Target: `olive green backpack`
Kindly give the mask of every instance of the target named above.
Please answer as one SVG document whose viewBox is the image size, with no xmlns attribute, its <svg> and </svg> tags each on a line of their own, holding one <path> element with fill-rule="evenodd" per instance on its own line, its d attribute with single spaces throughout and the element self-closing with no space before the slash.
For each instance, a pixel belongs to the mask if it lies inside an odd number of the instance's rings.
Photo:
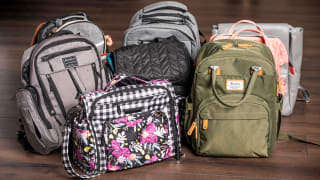
<svg viewBox="0 0 320 180">
<path fill-rule="evenodd" d="M 278 91 L 278 79 L 275 68 L 273 57 L 269 49 L 263 43 L 236 39 L 227 39 L 205 44 L 201 49 L 198 56 L 191 94 L 187 100 L 186 116 L 184 126 L 187 136 L 187 140 L 196 154 L 206 156 L 243 157 L 267 157 L 274 151 L 281 121 L 281 102 L 282 98 Z"/>
</svg>

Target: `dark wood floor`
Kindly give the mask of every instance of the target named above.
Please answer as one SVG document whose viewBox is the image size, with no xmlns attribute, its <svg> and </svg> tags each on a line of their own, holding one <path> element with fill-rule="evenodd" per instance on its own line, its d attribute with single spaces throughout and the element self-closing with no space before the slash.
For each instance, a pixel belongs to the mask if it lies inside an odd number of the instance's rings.
<svg viewBox="0 0 320 180">
<path fill-rule="evenodd" d="M 0 148 L 0 179 L 64 179 L 68 177 L 62 166 L 59 153 L 55 153 L 48 156 L 43 156 L 25 152 L 17 142 L 15 133 L 18 126 L 15 100 L 14 95 L 16 88 L 21 87 L 20 78 L 20 63 L 23 52 L 29 45 L 35 27 L 41 22 L 51 18 L 79 11 L 87 12 L 96 23 L 102 28 L 105 33 L 111 34 L 115 42 L 114 48 L 121 47 L 123 32 L 127 27 L 130 19 L 134 12 L 146 5 L 155 1 L 151 0 L 91 0 L 87 1 L 73 0 L 36 0 L 5 0 L 6 4 L 2 1 L 0 8 Z M 284 119 L 281 129 L 283 133 L 289 133 L 310 140 L 320 142 L 320 35 L 320 0 L 270 0 L 266 1 L 250 0 L 227 0 L 223 1 L 205 0 L 184 0 L 191 12 L 196 16 L 200 28 L 208 37 L 211 30 L 211 25 L 221 22 L 233 22 L 240 19 L 251 19 L 258 22 L 287 22 L 295 26 L 304 26 L 304 55 L 302 83 L 309 88 L 312 94 L 312 104 L 297 103 L 294 114 Z M 284 141 L 278 141 L 276 152 L 269 158 L 260 159 L 232 158 L 206 158 L 194 156 L 187 147 L 183 147 L 187 157 L 180 164 L 176 164 L 174 160 L 169 160 L 152 165 L 125 171 L 105 174 L 97 179 L 175 179 L 306 179 L 320 179 L 320 148 L 310 145 Z"/>
</svg>

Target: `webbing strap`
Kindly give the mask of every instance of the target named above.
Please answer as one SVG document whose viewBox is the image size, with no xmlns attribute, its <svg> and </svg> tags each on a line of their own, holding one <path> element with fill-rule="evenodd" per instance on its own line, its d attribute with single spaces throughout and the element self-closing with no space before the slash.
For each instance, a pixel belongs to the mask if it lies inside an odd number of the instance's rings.
<svg viewBox="0 0 320 180">
<path fill-rule="evenodd" d="M 320 143 L 313 142 L 305 140 L 300 138 L 294 137 L 292 135 L 286 134 L 279 134 L 278 139 L 279 140 L 291 140 L 297 142 L 309 144 L 313 145 L 320 146 Z"/>
</svg>

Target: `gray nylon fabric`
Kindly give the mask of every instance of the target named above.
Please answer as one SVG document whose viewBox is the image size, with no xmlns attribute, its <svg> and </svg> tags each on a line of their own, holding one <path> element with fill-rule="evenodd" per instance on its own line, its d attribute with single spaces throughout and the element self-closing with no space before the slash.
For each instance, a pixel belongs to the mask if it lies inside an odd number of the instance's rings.
<svg viewBox="0 0 320 180">
<path fill-rule="evenodd" d="M 106 45 L 104 34 L 98 26 L 89 21 L 85 22 L 84 20 L 83 22 L 79 22 L 73 23 L 63 28 L 63 29 L 72 31 L 75 34 L 79 34 L 84 37 L 85 37 L 95 44 L 99 53 L 100 54 L 105 53 L 106 49 L 105 47 Z"/>
<path fill-rule="evenodd" d="M 47 154 L 53 150 L 59 148 L 62 142 L 62 133 L 63 127 L 66 122 L 64 113 L 77 104 L 80 94 L 77 84 L 82 93 L 93 91 L 101 88 L 105 83 L 105 73 L 98 53 L 93 43 L 78 35 L 68 34 L 70 35 L 63 35 L 46 39 L 39 44 L 37 44 L 25 51 L 22 61 L 22 68 L 24 63 L 30 62 L 29 74 L 30 82 L 27 82 L 22 76 L 22 81 L 24 85 L 33 87 L 37 93 L 38 100 L 38 104 L 34 102 L 28 97 L 31 93 L 27 89 L 21 90 L 17 92 L 17 100 L 18 110 L 23 123 L 26 129 L 32 129 L 26 132 L 27 137 L 35 151 L 43 154 Z M 37 138 L 32 130 L 33 121 L 40 132 L 41 138 Z M 45 120 L 46 118 L 52 126 L 52 130 L 48 130 L 44 123 L 38 123 Z M 39 116 L 41 109 L 43 112 L 43 117 Z M 59 101 L 59 95 L 62 102 L 62 107 Z M 50 55 L 51 59 L 44 59 Z M 28 110 L 32 117 L 26 113 Z M 52 104 L 53 109 L 50 108 L 50 104 Z M 25 106 L 26 102 L 30 104 Z M 97 72 L 95 73 L 93 66 Z"/>
<path fill-rule="evenodd" d="M 197 25 L 197 23 L 193 15 L 189 13 L 187 7 L 183 4 L 177 2 L 171 1 L 164 1 L 149 5 L 138 11 L 136 13 L 131 19 L 129 28 L 125 31 L 124 36 L 123 46 L 134 44 L 148 43 L 149 42 L 156 38 L 165 38 L 169 37 L 173 35 L 177 37 L 178 40 L 184 43 L 193 59 L 196 59 L 197 54 L 201 46 L 200 43 L 199 31 Z M 147 18 L 143 17 L 145 16 L 150 16 Z M 185 18 L 180 18 L 183 16 Z"/>
<path fill-rule="evenodd" d="M 286 77 L 285 82 L 287 83 L 287 87 L 286 94 L 283 101 L 282 111 L 282 115 L 288 116 L 292 114 L 296 100 L 299 87 L 300 83 L 301 71 L 302 58 L 303 50 L 303 28 L 299 27 L 293 27 L 285 23 L 257 23 L 263 30 L 268 37 L 274 37 L 278 38 L 283 42 L 286 47 L 289 57 L 290 62 L 293 66 L 295 70 L 295 76 L 289 72 L 289 65 L 283 65 L 281 68 L 281 77 Z M 212 34 L 226 34 L 230 28 L 234 24 L 230 23 L 222 23 L 217 25 L 213 25 Z M 256 27 L 250 24 L 238 24 L 235 29 L 235 31 L 246 28 L 251 28 L 255 29 Z M 244 32 L 243 35 L 256 35 L 256 34 L 249 32 Z"/>
<path fill-rule="evenodd" d="M 44 27 L 41 28 L 37 35 L 37 43 L 42 42 L 40 41 L 44 40 L 53 35 L 50 31 L 55 30 L 57 34 L 59 31 L 63 31 L 65 30 L 70 31 L 75 34 L 78 34 L 84 37 L 85 37 L 91 41 L 95 44 L 98 50 L 99 54 L 105 53 L 106 51 L 106 42 L 103 31 L 87 17 L 86 13 L 81 12 L 77 12 L 63 17 L 58 17 L 52 20 L 49 20 Z"/>
<path fill-rule="evenodd" d="M 19 112 L 22 119 L 22 124 L 27 135 L 28 142 L 32 146 L 35 151 L 41 154 L 47 154 L 56 149 L 59 144 L 62 140 L 61 132 L 59 134 L 59 125 L 56 123 L 50 123 L 53 127 L 52 129 L 48 129 L 43 123 L 37 109 L 36 105 L 32 99 L 31 94 L 27 89 L 21 89 L 16 92 L 17 105 L 20 112 Z M 40 134 L 41 134 L 41 138 L 37 136 L 36 127 Z"/>
</svg>

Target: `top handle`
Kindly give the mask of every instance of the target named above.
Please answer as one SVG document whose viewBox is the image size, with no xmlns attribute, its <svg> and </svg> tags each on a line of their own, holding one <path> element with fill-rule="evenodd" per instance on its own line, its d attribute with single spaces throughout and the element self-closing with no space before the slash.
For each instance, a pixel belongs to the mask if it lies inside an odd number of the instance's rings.
<svg viewBox="0 0 320 180">
<path fill-rule="evenodd" d="M 264 42 L 264 44 L 267 44 L 267 38 L 263 31 L 261 31 L 253 29 L 243 29 L 239 30 L 237 32 L 233 33 L 231 37 L 229 38 L 232 39 L 236 39 L 236 38 L 241 32 L 246 31 L 250 32 L 254 32 L 260 35 L 262 38 Z"/>
<path fill-rule="evenodd" d="M 178 10 L 176 11 L 186 12 L 188 10 L 186 6 L 183 4 L 178 2 L 172 1 L 162 1 L 164 2 L 155 3 L 147 6 L 143 8 L 143 13 L 148 13 L 154 11 L 165 9 Z"/>
<path fill-rule="evenodd" d="M 237 22 L 232 25 L 228 32 L 229 35 L 232 35 L 234 31 L 236 26 L 241 23 L 245 23 L 254 25 L 257 29 L 258 30 L 263 32 L 263 29 L 257 24 L 253 21 L 249 20 L 241 20 Z"/>
<path fill-rule="evenodd" d="M 240 105 L 244 102 L 245 102 L 249 95 L 251 94 L 252 90 L 254 87 L 258 74 L 258 73 L 261 69 L 261 67 L 257 66 L 253 66 L 250 68 L 254 71 L 253 72 L 249 81 L 248 87 L 240 101 L 236 102 L 227 102 L 222 99 L 218 94 L 215 85 L 216 87 L 216 77 L 217 71 L 219 68 L 219 66 L 210 66 L 211 71 L 212 70 L 211 74 L 212 88 L 214 94 L 219 102 L 225 106 L 230 107 L 235 107 Z"/>
<path fill-rule="evenodd" d="M 126 78 L 128 78 L 144 83 L 157 83 L 155 82 L 162 83 L 166 83 L 169 81 L 165 80 L 154 80 L 148 81 L 132 76 L 125 74 L 119 73 L 121 74 L 116 75 L 113 79 L 109 81 L 105 89 L 103 90 L 107 92 L 110 88 Z"/>
</svg>

